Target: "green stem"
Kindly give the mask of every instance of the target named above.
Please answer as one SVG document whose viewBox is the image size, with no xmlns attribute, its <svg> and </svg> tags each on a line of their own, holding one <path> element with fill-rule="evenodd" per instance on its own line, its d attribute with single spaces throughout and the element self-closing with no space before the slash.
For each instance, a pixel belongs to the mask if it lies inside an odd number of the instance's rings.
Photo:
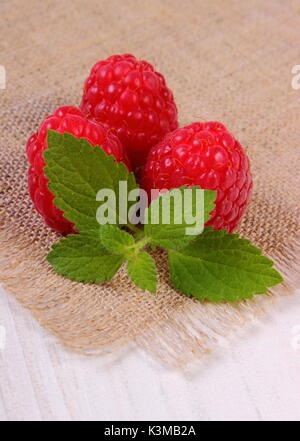
<svg viewBox="0 0 300 441">
<path fill-rule="evenodd" d="M 136 244 L 127 247 L 128 252 L 127 256 L 130 260 L 131 259 L 137 256 L 143 248 L 145 248 L 149 242 L 149 238 L 145 236 L 144 232 L 141 230 L 140 230 L 136 237 L 138 237 L 138 240 L 134 243 Z"/>
<path fill-rule="evenodd" d="M 129 222 L 127 224 L 128 228 L 129 228 L 135 233 L 139 234 L 144 230 L 142 230 L 138 227 L 134 225 Z"/>
<path fill-rule="evenodd" d="M 144 235 L 141 239 L 137 241 L 135 245 L 138 252 L 142 249 L 148 244 L 149 240 L 149 238 L 148 237 Z"/>
</svg>

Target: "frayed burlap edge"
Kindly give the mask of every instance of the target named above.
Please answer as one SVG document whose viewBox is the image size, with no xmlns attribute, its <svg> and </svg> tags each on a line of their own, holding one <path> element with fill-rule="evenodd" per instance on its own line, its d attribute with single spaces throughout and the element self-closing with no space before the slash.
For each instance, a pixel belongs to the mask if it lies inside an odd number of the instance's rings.
<svg viewBox="0 0 300 441">
<path fill-rule="evenodd" d="M 19 302 L 32 312 L 35 318 L 67 347 L 82 354 L 105 354 L 133 341 L 172 366 L 182 366 L 196 357 L 200 358 L 223 338 L 227 339 L 232 332 L 270 308 L 277 296 L 286 294 L 297 287 L 297 274 L 299 266 L 299 240 L 295 238 L 299 228 L 299 185 L 296 165 L 299 161 L 299 92 L 291 88 L 291 67 L 299 62 L 299 0 L 289 0 L 288 6 L 277 0 L 270 2 L 241 2 L 205 1 L 139 1 L 132 7 L 129 2 L 90 0 L 84 8 L 79 0 L 61 2 L 28 0 L 17 7 L 6 7 L 1 16 L 1 62 L 7 69 L 8 89 L 1 92 L 0 121 L 1 126 L 0 149 L 0 189 L 4 210 L 0 237 L 2 249 L 0 253 L 1 279 L 7 291 L 13 293 Z M 183 125 L 199 119 L 222 121 L 249 152 L 254 180 L 253 200 L 239 231 L 271 257 L 285 278 L 285 283 L 277 286 L 268 296 L 257 296 L 252 300 L 234 305 L 201 303 L 181 295 L 170 288 L 163 255 L 157 254 L 161 282 L 156 297 L 135 288 L 122 270 L 111 282 L 100 286 L 77 284 L 55 274 L 45 261 L 47 250 L 59 237 L 47 229 L 34 211 L 27 195 L 24 150 L 26 140 L 44 117 L 60 105 L 79 104 L 83 81 L 93 63 L 112 54 L 131 52 L 154 63 L 162 71 L 174 93 Z"/>
<path fill-rule="evenodd" d="M 225 303 L 215 304 L 188 299 L 176 310 L 166 311 L 158 318 L 154 318 L 131 334 L 125 335 L 122 339 L 117 333 L 114 337 L 113 324 L 110 335 L 108 323 L 101 322 L 102 327 L 106 326 L 107 339 L 97 339 L 87 342 L 85 338 L 71 333 L 61 334 L 53 315 L 46 313 L 53 309 L 58 314 L 57 318 L 59 321 L 59 308 L 55 300 L 52 306 L 48 302 L 28 302 L 28 295 L 43 297 L 43 280 L 41 276 L 40 267 L 36 262 L 45 258 L 45 253 L 33 240 L 28 240 L 21 235 L 16 236 L 7 226 L 2 226 L 0 233 L 0 261 L 1 273 L 0 280 L 6 290 L 14 295 L 23 306 L 30 310 L 34 318 L 45 328 L 58 338 L 61 344 L 79 354 L 92 356 L 108 354 L 119 349 L 130 342 L 134 341 L 143 349 L 164 363 L 176 368 L 183 368 L 196 359 L 200 359 L 211 351 L 215 346 L 224 345 L 224 341 L 241 327 L 263 315 L 272 306 L 277 296 L 288 295 L 297 288 L 299 281 L 297 275 L 299 268 L 299 254 L 300 246 L 299 237 L 292 246 L 272 257 L 276 263 L 276 267 L 284 277 L 285 281 L 277 287 L 269 290 L 269 294 L 265 296 L 257 296 L 253 299 L 232 304 Z M 63 287 L 64 279 L 61 279 L 62 286 L 57 286 L 58 290 Z"/>
</svg>

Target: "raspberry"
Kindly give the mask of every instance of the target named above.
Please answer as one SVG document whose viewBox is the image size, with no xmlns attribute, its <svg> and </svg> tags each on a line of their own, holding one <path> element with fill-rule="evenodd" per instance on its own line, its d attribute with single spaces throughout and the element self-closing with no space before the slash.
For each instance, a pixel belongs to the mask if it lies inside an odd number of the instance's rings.
<svg viewBox="0 0 300 441">
<path fill-rule="evenodd" d="M 169 134 L 158 144 L 151 149 L 142 175 L 142 187 L 150 193 L 150 189 L 166 189 L 177 188 L 183 185 L 191 186 L 198 185 L 204 189 L 217 191 L 216 205 L 211 218 L 206 225 L 211 225 L 215 229 L 225 229 L 229 232 L 233 231 L 238 224 L 244 212 L 249 201 L 252 187 L 252 179 L 250 171 L 249 160 L 244 150 L 237 140 L 231 135 L 223 125 L 217 122 L 209 122 L 203 123 L 197 122 L 176 130 Z"/>
<path fill-rule="evenodd" d="M 113 128 L 126 149 L 132 165 L 136 168 L 144 165 L 149 149 L 160 141 L 164 135 L 178 127 L 177 116 L 177 110 L 172 93 L 167 87 L 164 77 L 154 70 L 153 66 L 145 61 L 137 60 L 132 54 L 110 56 L 107 60 L 96 62 L 85 82 L 83 96 L 81 104 L 81 109 L 88 117 L 99 121 L 109 128 Z"/>
<path fill-rule="evenodd" d="M 69 106 L 57 108 L 54 114 L 47 117 L 42 123 L 37 133 L 33 134 L 29 139 L 26 146 L 27 155 L 30 165 L 28 173 L 28 183 L 30 196 L 36 209 L 44 218 L 46 224 L 56 231 L 68 233 L 73 232 L 73 224 L 63 217 L 63 212 L 55 207 L 53 203 L 54 196 L 49 190 L 47 184 L 48 181 L 44 174 L 43 169 L 45 164 L 42 153 L 47 147 L 46 138 L 48 129 L 52 129 L 60 133 L 68 132 L 79 138 L 85 138 L 93 145 L 100 145 L 106 153 L 114 155 L 116 161 L 124 163 L 129 170 L 130 166 L 125 151 L 118 138 L 99 123 L 87 120 L 79 109 Z"/>
</svg>

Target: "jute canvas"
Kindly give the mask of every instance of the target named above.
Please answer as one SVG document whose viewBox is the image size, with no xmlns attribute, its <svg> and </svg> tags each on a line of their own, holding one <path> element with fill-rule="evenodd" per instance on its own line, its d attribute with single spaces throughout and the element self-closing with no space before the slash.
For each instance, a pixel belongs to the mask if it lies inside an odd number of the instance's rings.
<svg viewBox="0 0 300 441">
<path fill-rule="evenodd" d="M 69 349 L 84 354 L 103 354 L 115 350 L 132 341 L 169 364 L 180 366 L 206 353 L 214 344 L 263 310 L 270 308 L 274 296 L 287 294 L 297 286 L 299 246 L 299 179 L 300 91 L 291 88 L 292 67 L 300 62 L 300 0 L 272 1 L 177 0 L 125 1 L 118 0 L 12 1 L 2 0 L 0 6 L 0 63 L 6 69 L 6 90 L 0 90 L 1 279 L 6 289 L 31 311 L 34 317 Z M 45 255 L 58 235 L 47 228 L 34 210 L 27 194 L 25 142 L 44 117 L 60 105 L 79 105 L 83 82 L 94 62 L 115 53 L 130 52 L 153 63 L 166 77 L 178 104 L 181 124 L 202 120 L 218 120 L 223 122 L 246 148 L 251 160 L 254 184 L 252 201 L 239 229 L 240 233 L 251 240 L 273 258 L 286 281 L 267 296 L 258 296 L 253 300 L 232 305 L 203 303 L 190 299 L 171 289 L 168 281 L 165 257 L 162 251 L 157 257 L 160 275 L 158 294 L 154 296 L 135 288 L 122 270 L 111 282 L 100 285 L 86 285 L 70 281 L 55 274 L 45 260 Z"/>
</svg>

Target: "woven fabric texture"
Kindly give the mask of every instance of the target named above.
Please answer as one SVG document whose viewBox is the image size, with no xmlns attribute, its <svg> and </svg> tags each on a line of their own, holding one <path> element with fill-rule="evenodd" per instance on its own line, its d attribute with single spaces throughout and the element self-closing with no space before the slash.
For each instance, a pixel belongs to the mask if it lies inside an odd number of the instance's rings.
<svg viewBox="0 0 300 441">
<path fill-rule="evenodd" d="M 1 235 L 0 256 L 2 284 L 26 307 L 30 309 L 35 318 L 69 348 L 82 354 L 105 354 L 133 341 L 165 362 L 178 367 L 204 354 L 224 337 L 262 311 L 268 309 L 276 295 L 284 295 L 297 286 L 297 270 L 299 263 L 299 151 L 300 129 L 300 91 L 291 88 L 292 67 L 299 63 L 300 0 L 251 0 L 244 2 L 237 0 L 167 0 L 105 1 L 101 0 L 27 1 L 2 0 L 0 6 L 0 64 L 6 68 L 6 90 L 0 90 L 0 147 Z M 93 63 L 112 54 L 129 52 L 152 62 L 165 76 L 178 104 L 181 125 L 198 120 L 217 120 L 223 122 L 246 148 L 251 160 L 254 185 L 252 201 L 239 229 L 243 236 L 249 238 L 275 261 L 286 281 L 267 295 L 233 305 L 200 303 L 171 289 L 167 275 L 165 254 L 161 251 L 156 255 L 160 276 L 158 294 L 153 296 L 134 287 L 122 269 L 111 282 L 100 285 L 89 285 L 73 282 L 55 274 L 45 260 L 46 253 L 59 236 L 47 228 L 34 210 L 27 194 L 25 144 L 42 119 L 60 105 L 79 105 L 83 83 Z"/>
</svg>

